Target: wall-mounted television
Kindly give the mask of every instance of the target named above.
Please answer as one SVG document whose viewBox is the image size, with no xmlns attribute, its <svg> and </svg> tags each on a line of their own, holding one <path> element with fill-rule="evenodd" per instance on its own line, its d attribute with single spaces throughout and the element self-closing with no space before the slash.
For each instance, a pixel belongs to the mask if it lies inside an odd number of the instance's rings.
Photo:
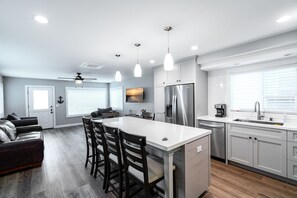
<svg viewBox="0 0 297 198">
<path fill-rule="evenodd" d="M 129 103 L 143 103 L 144 101 L 145 96 L 144 93 L 144 88 L 127 88 L 126 91 L 126 102 Z"/>
</svg>

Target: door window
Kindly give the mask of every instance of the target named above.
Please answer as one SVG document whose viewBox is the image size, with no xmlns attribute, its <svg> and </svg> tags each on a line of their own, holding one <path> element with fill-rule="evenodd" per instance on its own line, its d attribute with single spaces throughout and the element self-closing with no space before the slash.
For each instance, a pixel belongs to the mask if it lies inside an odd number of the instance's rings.
<svg viewBox="0 0 297 198">
<path fill-rule="evenodd" d="M 48 94 L 49 96 L 48 90 L 33 90 L 33 109 L 36 110 L 42 110 L 49 109 L 49 98 Z"/>
</svg>

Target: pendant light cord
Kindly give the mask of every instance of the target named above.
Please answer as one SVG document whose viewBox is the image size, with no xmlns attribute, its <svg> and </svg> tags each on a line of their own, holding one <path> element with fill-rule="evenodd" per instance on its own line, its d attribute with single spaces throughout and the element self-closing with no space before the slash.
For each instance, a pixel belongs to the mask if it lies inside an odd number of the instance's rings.
<svg viewBox="0 0 297 198">
<path fill-rule="evenodd" d="M 168 54 L 169 52 L 169 30 L 168 32 Z"/>
<path fill-rule="evenodd" d="M 137 65 L 138 63 L 138 46 L 137 48 Z"/>
</svg>

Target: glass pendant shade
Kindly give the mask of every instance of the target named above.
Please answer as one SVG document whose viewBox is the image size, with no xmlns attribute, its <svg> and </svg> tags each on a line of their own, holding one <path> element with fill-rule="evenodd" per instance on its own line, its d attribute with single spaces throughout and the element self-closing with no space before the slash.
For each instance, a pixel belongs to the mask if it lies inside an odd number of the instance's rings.
<svg viewBox="0 0 297 198">
<path fill-rule="evenodd" d="M 140 64 L 137 63 L 135 66 L 134 71 L 134 77 L 141 77 L 142 75 L 142 70 Z"/>
<path fill-rule="evenodd" d="M 164 70 L 168 71 L 172 71 L 174 68 L 174 63 L 172 55 L 169 53 L 167 53 L 164 60 Z"/>
<path fill-rule="evenodd" d="M 116 71 L 115 77 L 115 81 L 120 82 L 122 80 L 120 71 Z"/>
<path fill-rule="evenodd" d="M 82 84 L 83 81 L 79 79 L 76 79 L 75 82 L 75 84 L 79 85 Z"/>
</svg>

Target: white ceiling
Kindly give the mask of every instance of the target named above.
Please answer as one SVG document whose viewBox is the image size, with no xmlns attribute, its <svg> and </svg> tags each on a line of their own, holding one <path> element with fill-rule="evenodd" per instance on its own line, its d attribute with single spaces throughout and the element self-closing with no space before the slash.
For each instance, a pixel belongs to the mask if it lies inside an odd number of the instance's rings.
<svg viewBox="0 0 297 198">
<path fill-rule="evenodd" d="M 62 0 L 53 0 L 49 1 L 41 0 L 10 0 L 0 2 L 0 73 L 5 76 L 25 77 L 55 79 L 59 76 L 73 77 L 78 70 L 86 77 L 97 77 L 100 82 L 112 82 L 117 68 L 116 52 L 121 54 L 120 63 L 120 70 L 125 78 L 131 78 L 136 60 L 136 48 L 133 44 L 137 42 L 143 44 L 140 48 L 140 63 L 143 69 L 143 76 L 152 72 L 152 67 L 161 64 L 165 55 L 167 46 L 167 35 L 163 28 L 169 25 L 173 27 L 171 34 L 171 52 L 175 60 L 198 54 L 199 55 L 266 37 L 277 34 L 297 29 L 297 0 L 173 0 L 151 0 L 147 1 L 133 0 Z M 86 61 L 104 66 L 101 70 L 84 69 L 77 66 Z M 32 19 L 37 14 L 44 15 L 49 19 L 49 23 L 45 25 L 39 24 Z M 274 22 L 278 17 L 292 13 L 293 19 L 286 23 L 281 24 Z M 197 45 L 201 48 L 195 52 L 189 49 L 193 45 Z M 148 62 L 152 59 L 156 60 L 155 65 Z"/>
</svg>

